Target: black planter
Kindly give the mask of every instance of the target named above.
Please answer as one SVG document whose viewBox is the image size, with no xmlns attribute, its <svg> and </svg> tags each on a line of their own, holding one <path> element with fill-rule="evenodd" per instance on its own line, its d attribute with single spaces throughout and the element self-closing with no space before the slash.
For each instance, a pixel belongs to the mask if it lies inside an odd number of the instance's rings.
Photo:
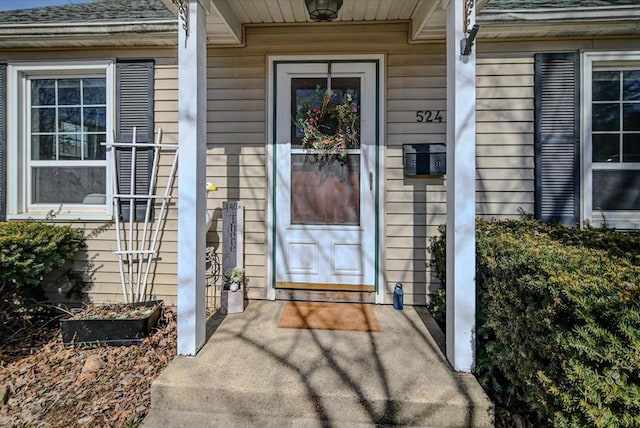
<svg viewBox="0 0 640 428">
<path fill-rule="evenodd" d="M 65 345 L 111 345 L 116 346 L 138 344 L 147 336 L 158 321 L 161 311 L 161 301 L 151 301 L 149 302 L 137 303 L 136 305 L 147 307 L 157 306 L 152 313 L 144 318 L 130 319 L 63 319 L 60 321 L 63 343 Z"/>
</svg>

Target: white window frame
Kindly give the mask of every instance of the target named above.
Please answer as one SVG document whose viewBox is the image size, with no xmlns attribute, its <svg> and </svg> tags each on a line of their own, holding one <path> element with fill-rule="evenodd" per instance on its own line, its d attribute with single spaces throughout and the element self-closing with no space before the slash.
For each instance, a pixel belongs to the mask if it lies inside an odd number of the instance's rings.
<svg viewBox="0 0 640 428">
<path fill-rule="evenodd" d="M 105 165 L 106 174 L 105 204 L 96 205 L 82 204 L 43 204 L 31 205 L 29 197 L 30 192 L 27 185 L 30 181 L 28 177 L 30 117 L 29 82 L 31 78 L 61 78 L 69 76 L 104 76 L 106 80 L 106 139 L 108 144 L 113 143 L 115 124 L 115 64 L 113 60 L 104 60 L 100 61 L 15 62 L 7 64 L 7 172 L 8 176 L 7 197 L 7 219 L 43 219 L 52 217 L 56 220 L 104 221 L 112 219 L 113 213 L 111 198 L 114 178 L 110 167 L 112 154 L 108 150 L 105 161 L 80 161 L 77 166 Z"/>
<path fill-rule="evenodd" d="M 640 210 L 634 211 L 605 211 L 601 212 L 593 209 L 592 192 L 593 188 L 592 137 L 592 79 L 593 71 L 601 69 L 621 70 L 640 67 L 640 51 L 611 51 L 609 52 L 583 52 L 582 56 L 581 91 L 582 96 L 581 103 L 581 151 L 582 155 L 581 170 L 582 185 L 581 200 L 581 224 L 589 224 L 593 226 L 600 226 L 604 224 L 617 229 L 640 229 Z M 640 169 L 640 163 L 623 163 L 612 165 L 599 165 L 597 169 L 628 169 L 633 170 Z"/>
</svg>

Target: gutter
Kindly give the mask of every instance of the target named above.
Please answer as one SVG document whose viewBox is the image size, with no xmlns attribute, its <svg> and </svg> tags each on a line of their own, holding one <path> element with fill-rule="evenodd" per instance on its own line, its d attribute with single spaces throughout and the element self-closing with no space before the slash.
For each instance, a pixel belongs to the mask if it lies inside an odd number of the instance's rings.
<svg viewBox="0 0 640 428">
<path fill-rule="evenodd" d="M 549 21 L 576 22 L 587 21 L 591 22 L 596 21 L 627 21 L 640 19 L 640 8 L 637 6 L 619 6 L 615 7 L 584 7 L 549 9 L 529 9 L 497 10 L 485 9 L 477 16 L 477 21 L 489 24 L 500 22 L 534 22 Z"/>
<path fill-rule="evenodd" d="M 0 24 L 0 29 L 9 29 L 13 28 L 18 29 L 40 29 L 45 28 L 60 27 L 72 29 L 76 24 L 80 24 L 84 27 L 90 28 L 93 27 L 121 26 L 127 25 L 129 26 L 144 25 L 159 25 L 163 24 L 168 25 L 172 24 L 177 26 L 177 19 L 159 19 L 157 20 L 131 21 L 95 21 L 93 22 L 85 21 L 49 23 L 27 23 L 29 24 L 21 23 L 16 24 L 6 23 Z"/>
<path fill-rule="evenodd" d="M 102 44 L 109 45 L 114 42 L 121 43 L 123 37 L 130 41 L 141 41 L 144 45 L 155 44 L 166 45 L 167 40 L 177 39 L 176 36 L 178 27 L 176 20 L 157 20 L 142 22 L 122 22 L 90 23 L 82 22 L 77 25 L 70 23 L 43 24 L 39 25 L 32 24 L 26 25 L 6 24 L 0 25 L 0 49 L 4 48 L 25 47 L 25 43 L 40 43 L 44 45 L 52 44 L 56 46 L 75 46 L 79 40 L 96 45 Z M 120 40 L 110 40 L 116 38 Z"/>
</svg>

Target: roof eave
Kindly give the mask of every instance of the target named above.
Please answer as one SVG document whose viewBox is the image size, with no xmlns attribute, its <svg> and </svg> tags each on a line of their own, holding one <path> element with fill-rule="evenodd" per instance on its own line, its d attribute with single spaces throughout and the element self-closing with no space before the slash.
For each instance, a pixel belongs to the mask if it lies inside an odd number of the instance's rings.
<svg viewBox="0 0 640 428">
<path fill-rule="evenodd" d="M 49 46 L 61 47 L 86 46 L 116 46 L 137 44 L 143 46 L 158 46 L 175 45 L 177 41 L 177 23 L 173 21 L 151 21 L 144 23 L 109 23 L 69 26 L 71 25 L 32 25 L 26 26 L 4 25 L 0 26 L 0 48 L 23 48 Z"/>
<path fill-rule="evenodd" d="M 627 20 L 636 20 L 640 19 L 640 8 L 637 6 L 619 6 L 615 7 L 582 8 L 564 9 L 544 9 L 493 11 L 485 9 L 477 17 L 478 22 L 492 23 L 493 22 L 541 22 L 545 21 L 566 22 L 597 21 L 597 22 Z"/>
</svg>

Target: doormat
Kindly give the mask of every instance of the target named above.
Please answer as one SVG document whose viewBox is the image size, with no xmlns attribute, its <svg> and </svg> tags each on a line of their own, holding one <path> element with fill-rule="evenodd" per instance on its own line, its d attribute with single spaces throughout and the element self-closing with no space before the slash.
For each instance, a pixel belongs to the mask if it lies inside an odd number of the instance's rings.
<svg viewBox="0 0 640 428">
<path fill-rule="evenodd" d="M 282 311 L 278 325 L 279 328 L 315 329 L 324 330 L 369 331 L 377 332 L 380 331 L 378 323 L 372 305 L 368 304 L 352 303 L 299 302 L 287 302 Z"/>
</svg>

